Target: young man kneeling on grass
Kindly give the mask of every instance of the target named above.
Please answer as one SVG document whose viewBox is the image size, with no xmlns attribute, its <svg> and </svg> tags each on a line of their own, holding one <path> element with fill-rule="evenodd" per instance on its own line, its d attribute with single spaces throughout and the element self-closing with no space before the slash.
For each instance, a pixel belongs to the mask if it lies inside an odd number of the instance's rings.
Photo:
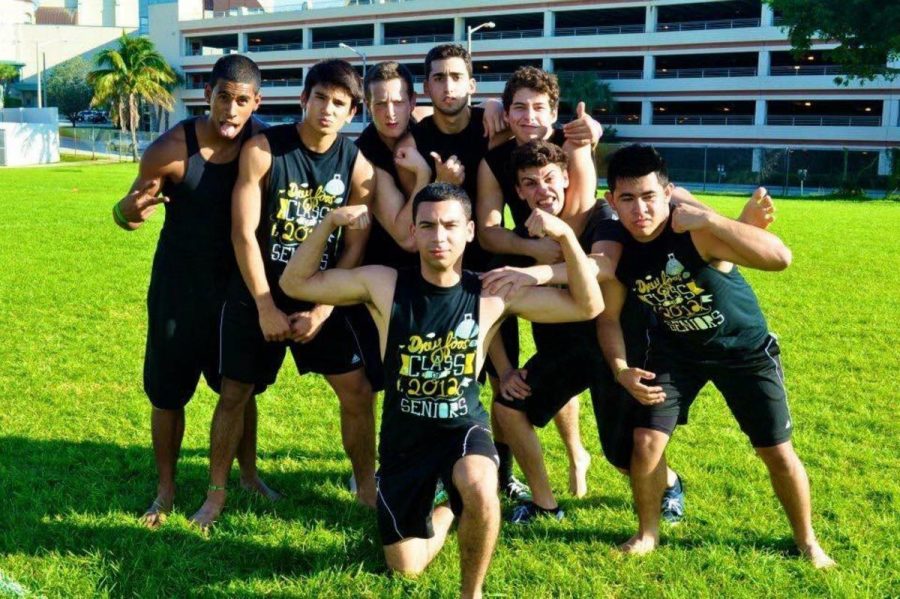
<svg viewBox="0 0 900 599">
<path fill-rule="evenodd" d="M 479 400 L 478 374 L 484 364 L 485 352 L 505 316 L 516 315 L 539 322 L 564 322 L 593 319 L 603 307 L 594 266 L 581 248 L 572 230 L 558 218 L 538 210 L 529 221 L 534 232 L 557 240 L 563 249 L 570 284 L 567 290 L 531 287 L 505 297 L 484 293 L 477 273 L 462 270 L 463 250 L 475 233 L 470 200 L 461 188 L 446 184 L 430 184 L 414 197 L 412 234 L 419 254 L 419 269 L 397 269 L 376 265 L 344 270 L 318 271 L 327 239 L 337 227 L 361 228 L 368 225 L 368 213 L 363 206 L 345 206 L 332 211 L 296 251 L 279 282 L 289 297 L 336 305 L 365 304 L 377 325 L 385 370 L 385 393 L 379 450 L 380 466 L 376 479 L 379 528 L 388 568 L 410 576 L 422 572 L 443 545 L 455 515 L 459 517 L 462 597 L 479 597 L 499 531 L 499 502 L 496 491 L 498 459 L 488 426 L 488 416 Z M 450 496 L 450 505 L 433 506 L 436 483 L 441 479 Z"/>
</svg>

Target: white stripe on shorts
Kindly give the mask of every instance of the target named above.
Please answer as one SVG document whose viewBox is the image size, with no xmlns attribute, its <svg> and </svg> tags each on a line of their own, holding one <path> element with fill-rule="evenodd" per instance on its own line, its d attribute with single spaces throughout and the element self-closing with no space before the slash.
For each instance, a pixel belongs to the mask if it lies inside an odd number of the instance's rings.
<svg viewBox="0 0 900 599">
<path fill-rule="evenodd" d="M 381 501 L 391 518 L 395 531 L 400 538 L 400 540 L 404 540 L 406 537 L 400 532 L 397 524 L 396 519 L 393 513 L 380 490 L 380 479 L 376 475 L 376 492 Z"/>
</svg>

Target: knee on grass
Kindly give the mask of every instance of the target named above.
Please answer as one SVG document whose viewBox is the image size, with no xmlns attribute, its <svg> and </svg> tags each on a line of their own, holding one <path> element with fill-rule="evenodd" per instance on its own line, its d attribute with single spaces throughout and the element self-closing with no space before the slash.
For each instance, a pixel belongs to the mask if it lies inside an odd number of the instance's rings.
<svg viewBox="0 0 900 599">
<path fill-rule="evenodd" d="M 414 578 L 422 574 L 428 565 L 428 561 L 423 551 L 419 552 L 408 551 L 404 552 L 390 551 L 386 549 L 385 554 L 386 565 L 391 575 L 407 578 Z"/>
</svg>

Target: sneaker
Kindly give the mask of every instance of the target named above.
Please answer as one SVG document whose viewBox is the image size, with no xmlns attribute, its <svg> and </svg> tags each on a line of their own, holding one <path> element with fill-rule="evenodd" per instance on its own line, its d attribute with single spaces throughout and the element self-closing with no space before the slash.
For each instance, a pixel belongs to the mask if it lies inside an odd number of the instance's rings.
<svg viewBox="0 0 900 599">
<path fill-rule="evenodd" d="M 532 499 L 531 489 L 524 483 L 513 476 L 510 476 L 505 485 L 501 483 L 501 494 L 511 501 L 518 503 L 530 502 Z"/>
<path fill-rule="evenodd" d="M 436 485 L 435 493 L 433 501 L 433 506 L 437 506 L 441 504 L 445 503 L 449 501 L 449 495 L 446 490 L 444 486 L 443 481 L 439 479 Z"/>
<path fill-rule="evenodd" d="M 685 510 L 685 502 L 684 487 L 680 476 L 677 476 L 676 481 L 674 485 L 665 489 L 662 499 L 661 508 L 661 515 L 662 519 L 670 524 L 677 524 L 683 519 Z"/>
<path fill-rule="evenodd" d="M 527 501 L 516 506 L 508 520 L 510 523 L 525 525 L 532 523 L 537 518 L 543 516 L 548 516 L 558 521 L 564 519 L 564 511 L 559 507 L 548 509 L 538 506 L 531 501 Z"/>
</svg>

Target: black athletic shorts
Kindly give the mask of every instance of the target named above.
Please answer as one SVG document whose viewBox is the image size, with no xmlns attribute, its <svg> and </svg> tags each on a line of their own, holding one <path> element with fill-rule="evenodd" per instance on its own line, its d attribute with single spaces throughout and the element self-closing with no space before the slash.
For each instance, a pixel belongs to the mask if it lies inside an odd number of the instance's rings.
<svg viewBox="0 0 900 599">
<path fill-rule="evenodd" d="M 286 349 L 290 349 L 299 374 L 313 372 L 325 375 L 347 373 L 363 367 L 363 351 L 345 312 L 336 308 L 312 341 L 304 344 L 291 341 L 281 342 L 266 342 L 260 327 L 256 307 L 240 300 L 228 300 L 223 306 L 221 316 L 220 372 L 222 376 L 239 382 L 255 384 L 255 393 L 262 393 L 268 385 L 274 383 L 284 358 Z"/>
<path fill-rule="evenodd" d="M 218 337 L 219 315 L 224 295 L 223 284 L 216 284 L 217 277 L 211 264 L 199 270 L 188 259 L 178 262 L 168 259 L 160 249 L 155 257 L 147 299 L 148 324 L 143 375 L 145 392 L 153 406 L 160 409 L 179 409 L 185 406 L 195 392 L 201 373 L 214 391 L 220 390 L 220 378 L 218 366 Z"/>
<path fill-rule="evenodd" d="M 362 356 L 367 377 L 370 382 L 373 392 L 383 391 L 384 387 L 384 370 L 377 327 L 368 309 L 362 303 L 349 307 L 336 309 L 345 312 L 362 350 Z"/>
<path fill-rule="evenodd" d="M 604 368 L 605 375 L 597 377 L 591 387 L 591 398 L 601 446 L 604 456 L 609 463 L 618 468 L 629 470 L 633 447 L 633 435 L 635 414 L 640 404 L 623 388 L 614 381 L 611 370 Z"/>
<path fill-rule="evenodd" d="M 542 427 L 549 423 L 568 401 L 588 389 L 599 390 L 603 384 L 595 381 L 606 369 L 602 354 L 596 341 L 584 333 L 587 326 L 593 327 L 591 323 L 566 323 L 547 326 L 534 326 L 533 331 L 537 353 L 529 359 L 523 367 L 526 372 L 525 381 L 531 388 L 531 394 L 523 400 L 508 400 L 499 396 L 496 400 L 503 405 L 524 412 L 533 426 Z"/>
<path fill-rule="evenodd" d="M 462 498 L 453 483 L 452 476 L 453 469 L 458 460 L 469 455 L 481 455 L 489 458 L 499 466 L 499 458 L 489 429 L 481 425 L 474 424 L 453 430 L 436 431 L 430 444 L 418 451 L 381 457 L 381 464 L 376 476 L 378 526 L 383 545 L 390 545 L 409 537 L 430 538 L 434 536 L 432 521 L 433 505 L 437 481 L 441 479 L 450 499 L 450 507 L 458 517 L 462 512 Z"/>
<path fill-rule="evenodd" d="M 793 427 L 787 403 L 782 366 L 780 360 L 780 349 L 775 337 L 769 335 L 757 350 L 751 350 L 738 362 L 696 362 L 683 357 L 650 349 L 646 369 L 656 374 L 656 378 L 648 384 L 662 386 L 667 397 L 663 403 L 651 406 L 638 405 L 634 426 L 656 430 L 672 435 L 677 424 L 687 424 L 689 408 L 699 392 L 708 381 L 712 381 L 721 393 L 743 432 L 747 435 L 753 447 L 772 447 L 790 439 Z"/>
</svg>

